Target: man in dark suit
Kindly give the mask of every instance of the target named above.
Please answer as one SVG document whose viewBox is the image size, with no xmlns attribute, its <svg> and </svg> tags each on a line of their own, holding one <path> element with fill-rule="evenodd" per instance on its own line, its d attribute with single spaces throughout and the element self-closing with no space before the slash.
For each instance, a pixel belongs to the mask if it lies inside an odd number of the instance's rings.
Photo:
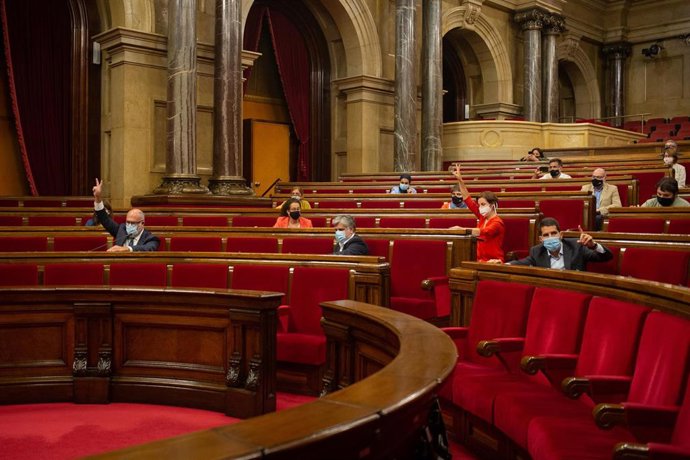
<svg viewBox="0 0 690 460">
<path fill-rule="evenodd" d="M 96 180 L 96 186 L 93 187 L 93 193 L 95 200 L 94 207 L 97 217 L 102 225 L 115 239 L 114 245 L 106 251 L 111 252 L 155 251 L 156 251 L 160 243 L 159 239 L 144 228 L 144 213 L 139 209 L 131 209 L 127 214 L 125 224 L 118 224 L 112 220 L 106 211 L 101 198 L 102 188 L 102 181 Z"/>
<path fill-rule="evenodd" d="M 585 271 L 588 262 L 605 262 L 612 259 L 613 255 L 606 247 L 595 242 L 591 235 L 587 234 L 580 228 L 581 233 L 579 238 L 563 238 L 558 222 L 552 218 L 544 218 L 540 223 L 540 239 L 542 243 L 531 248 L 528 257 L 515 261 L 508 262 L 512 265 L 525 265 L 546 268 L 576 270 Z"/>
<path fill-rule="evenodd" d="M 356 233 L 356 225 L 353 217 L 349 215 L 338 215 L 333 218 L 332 223 L 335 228 L 336 247 L 334 249 L 334 254 L 339 255 L 368 255 L 368 248 L 366 244 Z"/>
</svg>

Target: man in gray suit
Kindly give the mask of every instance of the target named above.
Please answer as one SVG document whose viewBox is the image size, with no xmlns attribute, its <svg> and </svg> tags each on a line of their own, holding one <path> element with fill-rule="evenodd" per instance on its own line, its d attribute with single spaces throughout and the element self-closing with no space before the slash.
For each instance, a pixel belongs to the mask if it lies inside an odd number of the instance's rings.
<svg viewBox="0 0 690 460">
<path fill-rule="evenodd" d="M 562 269 L 585 271 L 588 262 L 605 262 L 612 259 L 613 255 L 606 247 L 595 242 L 591 235 L 587 234 L 580 228 L 581 233 L 579 238 L 563 238 L 559 223 L 554 218 L 544 218 L 540 223 L 540 239 L 542 243 L 531 248 L 528 257 L 515 261 L 507 262 L 512 265 L 518 265 L 533 266 L 545 268 Z"/>
</svg>

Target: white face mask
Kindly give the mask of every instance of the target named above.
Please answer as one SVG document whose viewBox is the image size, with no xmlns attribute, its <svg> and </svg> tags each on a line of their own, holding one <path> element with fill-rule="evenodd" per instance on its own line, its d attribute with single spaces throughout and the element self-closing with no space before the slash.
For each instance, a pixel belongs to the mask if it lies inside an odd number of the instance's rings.
<svg viewBox="0 0 690 460">
<path fill-rule="evenodd" d="M 673 164 L 673 157 L 667 156 L 668 157 L 664 157 L 663 160 L 665 164 L 665 165 L 669 166 Z"/>
<path fill-rule="evenodd" d="M 491 206 L 489 205 L 483 205 L 479 207 L 479 213 L 484 217 L 491 212 Z"/>
</svg>

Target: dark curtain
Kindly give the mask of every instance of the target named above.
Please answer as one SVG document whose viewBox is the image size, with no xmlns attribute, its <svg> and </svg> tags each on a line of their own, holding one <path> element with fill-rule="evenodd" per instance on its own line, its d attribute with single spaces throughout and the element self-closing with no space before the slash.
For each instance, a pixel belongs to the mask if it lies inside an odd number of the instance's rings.
<svg viewBox="0 0 690 460">
<path fill-rule="evenodd" d="M 10 94 L 18 138 L 28 181 L 33 195 L 68 195 L 70 191 L 71 177 L 70 137 L 71 133 L 71 21 L 67 2 L 32 0 L 12 1 L 0 0 L 3 31 L 3 39 L 7 63 Z"/>
<path fill-rule="evenodd" d="M 286 17 L 281 12 L 263 7 L 248 17 L 245 34 L 245 41 L 247 49 L 257 51 L 262 26 L 265 18 L 269 29 L 284 95 L 286 100 L 291 121 L 295 134 L 299 143 L 298 154 L 297 181 L 310 180 L 310 131 L 311 127 L 310 112 L 310 61 L 308 51 L 299 29 Z"/>
</svg>

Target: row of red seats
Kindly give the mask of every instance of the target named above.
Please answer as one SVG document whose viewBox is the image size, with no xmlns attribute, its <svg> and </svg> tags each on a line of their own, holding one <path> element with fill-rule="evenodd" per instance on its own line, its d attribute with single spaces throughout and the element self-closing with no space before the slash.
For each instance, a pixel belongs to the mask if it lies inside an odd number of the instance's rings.
<svg viewBox="0 0 690 460">
<path fill-rule="evenodd" d="M 567 290 L 528 286 L 518 283 L 484 280 L 476 288 L 469 327 L 445 329 L 456 343 L 460 358 L 453 374 L 441 391 L 442 398 L 461 421 L 462 437 L 478 422 L 488 426 L 503 445 L 502 451 L 525 451 L 533 459 L 610 459 L 615 445 L 620 442 L 647 442 L 652 434 L 663 433 L 669 447 L 658 447 L 668 452 L 675 450 L 681 456 L 664 458 L 687 458 L 690 454 L 690 394 L 685 389 L 690 369 L 690 321 L 635 304 Z M 629 425 L 604 431 L 597 426 L 611 421 L 616 414 L 623 414 Z M 602 402 L 623 404 L 618 406 L 603 406 Z"/>
<path fill-rule="evenodd" d="M 658 217 L 641 217 L 637 218 L 631 217 L 610 217 L 604 226 L 603 231 L 612 232 L 632 233 L 669 234 L 690 234 L 690 213 L 686 218 L 673 218 L 669 219 Z"/>
</svg>

